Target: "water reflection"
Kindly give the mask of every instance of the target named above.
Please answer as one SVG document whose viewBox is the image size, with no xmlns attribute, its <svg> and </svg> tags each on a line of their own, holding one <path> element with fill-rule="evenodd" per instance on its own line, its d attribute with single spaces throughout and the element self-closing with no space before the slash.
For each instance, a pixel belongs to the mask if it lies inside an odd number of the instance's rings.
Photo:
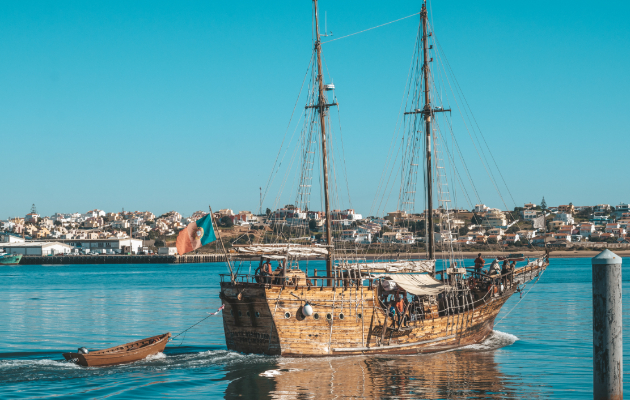
<svg viewBox="0 0 630 400">
<path fill-rule="evenodd" d="M 263 364 L 256 365 L 255 369 L 231 370 L 225 378 L 231 380 L 226 392 L 226 398 L 246 397 L 251 398 L 294 399 L 375 398 L 472 399 L 476 398 L 497 399 L 541 398 L 541 394 L 531 387 L 524 388 L 518 377 L 504 374 L 495 360 L 495 350 L 476 351 L 471 349 L 430 355 L 366 357 L 287 359 L 279 358 L 265 368 Z"/>
</svg>

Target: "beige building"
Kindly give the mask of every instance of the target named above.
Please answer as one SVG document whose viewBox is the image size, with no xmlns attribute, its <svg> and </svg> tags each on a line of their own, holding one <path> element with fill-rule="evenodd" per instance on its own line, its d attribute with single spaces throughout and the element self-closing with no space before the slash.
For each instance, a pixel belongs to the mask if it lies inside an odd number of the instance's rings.
<svg viewBox="0 0 630 400">
<path fill-rule="evenodd" d="M 571 204 L 567 205 L 562 205 L 558 206 L 558 212 L 566 213 L 569 214 L 573 214 L 575 211 L 575 209 L 573 205 Z"/>
<path fill-rule="evenodd" d="M 404 211 L 396 210 L 398 211 L 393 212 L 389 212 L 387 216 L 384 219 L 391 222 L 393 224 L 395 224 L 397 220 L 398 221 L 404 220 L 408 218 L 408 214 Z"/>
<path fill-rule="evenodd" d="M 482 217 L 482 221 L 481 225 L 484 227 L 492 228 L 507 227 L 507 220 L 504 213 L 498 210 L 494 209 L 486 213 L 484 217 Z"/>
</svg>

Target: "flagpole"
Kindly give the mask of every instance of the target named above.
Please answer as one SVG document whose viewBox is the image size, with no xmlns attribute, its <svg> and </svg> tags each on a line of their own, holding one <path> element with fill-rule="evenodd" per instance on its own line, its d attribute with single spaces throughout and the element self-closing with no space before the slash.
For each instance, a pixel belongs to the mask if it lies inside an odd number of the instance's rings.
<svg viewBox="0 0 630 400">
<path fill-rule="evenodd" d="M 209 206 L 210 213 L 212 222 L 214 226 L 216 226 L 217 235 L 225 256 L 228 267 L 230 271 L 231 281 L 233 285 L 235 283 L 235 279 L 232 267 L 229 258 L 228 254 L 225 249 L 218 226 L 218 225 L 215 220 L 214 215 L 212 211 L 211 206 Z"/>
</svg>

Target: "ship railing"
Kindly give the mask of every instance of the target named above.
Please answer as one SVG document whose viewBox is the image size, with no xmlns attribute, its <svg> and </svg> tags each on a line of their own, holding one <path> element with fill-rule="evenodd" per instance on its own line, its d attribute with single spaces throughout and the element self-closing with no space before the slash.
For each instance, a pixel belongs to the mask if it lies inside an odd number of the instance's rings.
<svg viewBox="0 0 630 400">
<path fill-rule="evenodd" d="M 251 274 L 234 274 L 234 283 L 238 285 L 269 286 L 267 287 L 284 287 L 293 286 L 300 287 L 323 288 L 328 286 L 328 281 L 332 280 L 332 287 L 346 289 L 353 287 L 359 288 L 362 286 L 372 290 L 375 278 L 364 278 L 360 279 L 340 276 L 330 278 L 319 276 L 316 274 L 312 276 L 296 277 L 284 277 L 284 282 L 282 276 L 275 275 L 271 276 L 267 276 Z M 219 274 L 222 283 L 226 283 L 231 281 L 231 274 Z"/>
</svg>

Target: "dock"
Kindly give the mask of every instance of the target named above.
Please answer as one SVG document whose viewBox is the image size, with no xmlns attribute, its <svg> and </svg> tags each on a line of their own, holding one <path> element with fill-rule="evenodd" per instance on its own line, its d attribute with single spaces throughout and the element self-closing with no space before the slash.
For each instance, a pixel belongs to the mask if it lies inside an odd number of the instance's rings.
<svg viewBox="0 0 630 400">
<path fill-rule="evenodd" d="M 197 255 L 69 255 L 47 256 L 33 256 L 27 255 L 23 256 L 20 265 L 26 265 L 59 264 L 165 264 L 222 262 L 226 260 L 225 254 L 199 254 Z"/>
</svg>

